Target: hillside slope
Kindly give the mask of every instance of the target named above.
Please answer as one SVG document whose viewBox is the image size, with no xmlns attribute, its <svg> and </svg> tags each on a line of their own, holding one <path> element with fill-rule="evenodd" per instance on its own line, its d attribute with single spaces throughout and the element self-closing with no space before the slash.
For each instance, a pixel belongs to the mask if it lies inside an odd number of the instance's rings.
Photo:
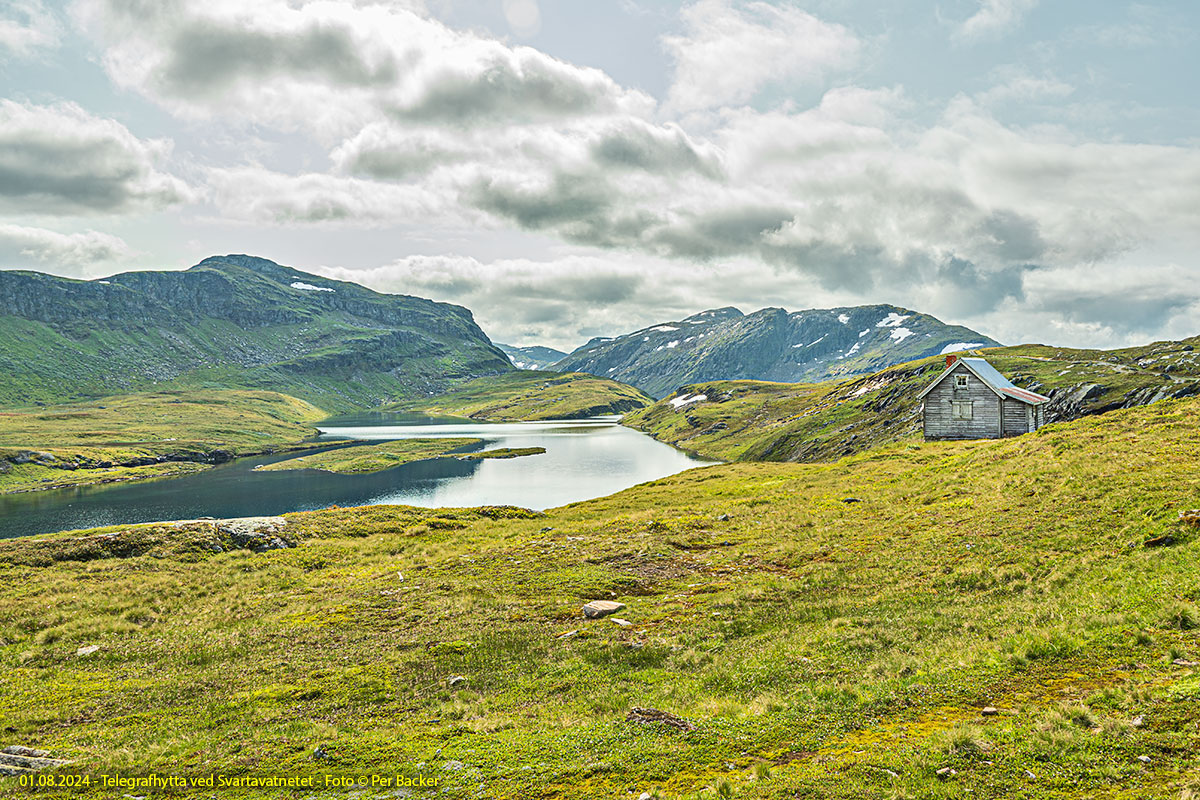
<svg viewBox="0 0 1200 800">
<path fill-rule="evenodd" d="M 34 272 L 0 271 L 0 371 L 7 377 L 0 385 L 0 406 L 49 403 L 149 389 L 229 387 L 276 390 L 300 397 L 330 411 L 380 404 L 385 401 L 434 393 L 465 379 L 512 370 L 506 356 L 494 347 L 464 308 L 414 297 L 380 294 L 353 283 L 333 281 L 247 255 L 212 257 L 185 271 L 130 272 L 95 281 L 77 281 Z"/>
<path fill-rule="evenodd" d="M 730 464 L 694 470 L 614 495 L 537 514 L 512 508 L 444 509 L 377 507 L 291 514 L 270 533 L 293 546 L 261 552 L 214 521 L 0 542 L 0 702 L 8 742 L 48 749 L 84 774 L 303 775 L 319 772 L 437 778 L 437 797 L 608 800 L 656 793 L 665 798 L 1027 798 L 1192 799 L 1200 789 L 1200 516 L 1195 454 L 1200 451 L 1200 400 L 1194 398 L 1094 416 L 1005 441 L 904 444 L 830 464 Z M 624 602 L 623 623 L 582 617 L 581 604 L 599 598 Z M 29 797 L 28 789 L 0 778 L 0 797 Z M 278 798 L 279 789 L 245 789 L 236 796 Z M 363 797 L 408 793 L 364 789 Z"/>
<path fill-rule="evenodd" d="M 651 407 L 625 416 L 623 423 L 698 454 L 726 460 L 825 461 L 921 434 L 919 392 L 944 369 L 945 361 L 939 356 L 902 364 L 853 380 L 815 384 L 791 384 L 748 381 L 711 381 L 692 384 Z M 1108 351 L 1061 348 L 1033 345 L 986 349 L 979 352 L 1017 385 L 1052 397 L 1047 409 L 1047 421 L 1071 420 L 1085 415 L 1200 394 L 1200 336 L 1180 342 L 1160 342 L 1148 346 Z"/>
<path fill-rule="evenodd" d="M 612 339 L 594 339 L 553 366 L 555 370 L 588 372 L 634 385 L 655 397 L 663 397 L 682 385 L 708 380 L 749 379 L 794 382 L 814 382 L 875 371 L 888 366 L 955 349 L 996 345 L 997 341 L 964 327 L 947 325 L 930 316 L 891 305 L 868 306 L 789 312 L 779 308 L 766 308 L 745 316 L 734 307 L 705 311 L 677 322 L 662 323 Z"/>
</svg>

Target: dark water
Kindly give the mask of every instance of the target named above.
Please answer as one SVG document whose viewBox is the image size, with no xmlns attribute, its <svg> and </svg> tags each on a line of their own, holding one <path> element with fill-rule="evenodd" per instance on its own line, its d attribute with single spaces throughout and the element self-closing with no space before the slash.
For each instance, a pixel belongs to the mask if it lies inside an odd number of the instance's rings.
<svg viewBox="0 0 1200 800">
<path fill-rule="evenodd" d="M 485 439 L 484 447 L 546 447 L 546 454 L 509 459 L 460 461 L 454 458 L 420 462 L 369 475 L 338 475 L 314 470 L 253 472 L 254 466 L 291 458 L 298 454 L 248 458 L 182 478 L 86 487 L 0 496 L 0 538 L 119 524 L 209 516 L 219 518 L 277 514 L 337 505 L 404 504 L 428 507 L 506 504 L 541 509 L 601 496 L 707 463 L 616 423 L 616 417 L 577 421 L 490 424 L 374 414 L 339 418 L 322 423 L 322 438 L 380 440 L 445 437 L 472 437 Z"/>
</svg>

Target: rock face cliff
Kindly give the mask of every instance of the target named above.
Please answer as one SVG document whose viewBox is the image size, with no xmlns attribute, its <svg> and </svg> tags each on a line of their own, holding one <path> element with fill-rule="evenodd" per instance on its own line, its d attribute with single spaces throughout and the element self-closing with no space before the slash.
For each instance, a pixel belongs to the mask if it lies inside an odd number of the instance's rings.
<svg viewBox="0 0 1200 800">
<path fill-rule="evenodd" d="M 0 373 L 0 404 L 11 406 L 108 395 L 166 385 L 268 388 L 299 396 L 331 411 L 366 406 L 438 392 L 463 379 L 511 371 L 513 367 L 476 324 L 466 308 L 410 296 L 381 294 L 353 283 L 329 280 L 250 255 L 213 256 L 184 271 L 128 272 L 101 280 L 77 281 L 35 272 L 0 271 Z"/>
<path fill-rule="evenodd" d="M 732 307 L 705 311 L 677 322 L 662 323 L 612 339 L 594 339 L 553 366 L 555 370 L 588 372 L 634 385 L 656 397 L 666 396 L 682 385 L 709 380 L 748 379 L 788 382 L 814 382 L 873 372 L 895 364 L 955 350 L 998 345 L 997 341 L 964 327 L 947 325 L 928 315 L 887 304 L 793 312 L 771 307 L 746 315 Z"/>
</svg>

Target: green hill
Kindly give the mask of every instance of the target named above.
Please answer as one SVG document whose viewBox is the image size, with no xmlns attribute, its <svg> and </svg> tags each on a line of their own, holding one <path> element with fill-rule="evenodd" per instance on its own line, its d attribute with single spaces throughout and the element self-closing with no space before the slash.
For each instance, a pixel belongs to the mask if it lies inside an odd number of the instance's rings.
<svg viewBox="0 0 1200 800">
<path fill-rule="evenodd" d="M 1098 414 L 1002 442 L 902 443 L 828 464 L 743 463 L 703 468 L 542 514 L 503 508 L 455 510 L 377 507 L 292 514 L 271 534 L 282 548 L 258 552 L 238 529 L 203 521 L 0 542 L 0 581 L 10 589 L 0 607 L 0 721 L 7 742 L 46 748 L 84 774 L 389 775 L 437 781 L 436 796 L 452 798 L 787 798 L 1190 798 L 1200 791 L 1200 516 L 1196 456 L 1200 449 L 1200 398 Z M 581 604 L 600 598 L 625 603 L 620 619 L 583 619 Z M 0 779 L 0 797 L 28 797 L 14 779 Z M 241 789 L 238 797 L 279 797 L 279 790 Z"/>
<path fill-rule="evenodd" d="M 467 379 L 513 370 L 505 355 L 492 345 L 465 308 L 409 296 L 380 294 L 353 283 L 328 280 L 247 255 L 212 257 L 185 271 L 129 272 L 94 281 L 77 281 L 34 272 L 0 271 L 0 369 L 6 376 L 0 387 L 0 406 L 24 406 L 167 388 L 233 388 L 273 390 L 293 395 L 330 411 L 377 406 L 381 403 L 436 393 Z"/>
<path fill-rule="evenodd" d="M 775 381 L 821 381 L 868 373 L 899 363 L 944 352 L 999 344 L 993 339 L 966 328 L 944 324 L 934 317 L 891 305 L 864 306 L 788 312 L 780 308 L 768 308 L 746 315 L 732 307 L 705 311 L 680 321 L 662 323 L 614 338 L 595 338 L 552 366 L 553 370 L 586 372 L 625 382 L 659 398 L 670 394 L 682 385 L 712 380 L 749 379 Z"/>
<path fill-rule="evenodd" d="M 945 368 L 944 357 L 936 356 L 894 366 L 873 374 L 839 382 L 792 384 L 751 381 L 708 381 L 688 385 L 652 406 L 625 416 L 623 423 L 695 453 L 724 460 L 827 461 L 885 444 L 921 436 L 919 392 Z M 1016 384 L 1052 397 L 1047 409 L 1047 421 L 1074 419 L 1089 414 L 1200 394 L 1200 336 L 1180 342 L 1167 342 L 1110 351 L 1073 349 L 1033 345 L 984 349 L 979 352 Z"/>
</svg>

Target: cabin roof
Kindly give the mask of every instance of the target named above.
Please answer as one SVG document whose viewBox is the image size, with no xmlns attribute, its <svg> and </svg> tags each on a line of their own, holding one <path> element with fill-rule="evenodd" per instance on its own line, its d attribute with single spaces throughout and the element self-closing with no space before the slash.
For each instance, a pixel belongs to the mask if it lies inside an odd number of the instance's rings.
<svg viewBox="0 0 1200 800">
<path fill-rule="evenodd" d="M 918 399 L 922 399 L 943 380 L 961 363 L 998 396 L 1006 396 L 1031 405 L 1037 405 L 1050 401 L 1048 397 L 1017 387 L 983 358 L 960 358 L 945 369 L 946 370 L 918 395 Z"/>
</svg>

